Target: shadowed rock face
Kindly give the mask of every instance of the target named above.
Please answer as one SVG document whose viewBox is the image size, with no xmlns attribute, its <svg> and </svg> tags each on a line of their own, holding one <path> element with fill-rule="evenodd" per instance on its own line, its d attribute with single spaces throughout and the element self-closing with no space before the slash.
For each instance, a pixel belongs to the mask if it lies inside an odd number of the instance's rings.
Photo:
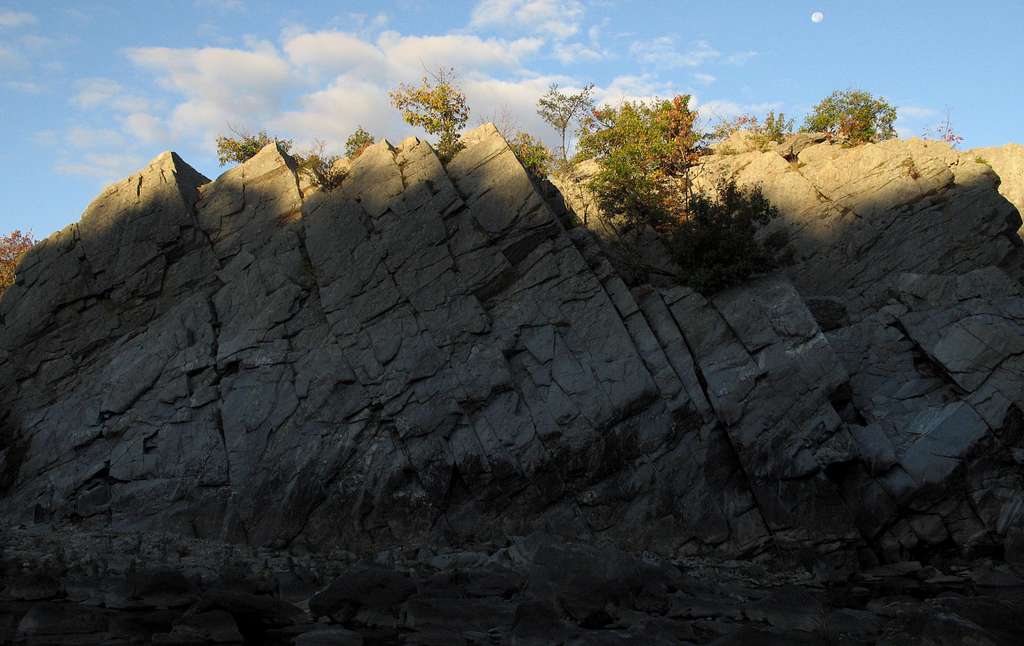
<svg viewBox="0 0 1024 646">
<path fill-rule="evenodd" d="M 341 187 L 325 194 L 300 184 L 292 160 L 274 145 L 210 183 L 170 152 L 94 201 L 80 221 L 38 245 L 20 266 L 18 282 L 1 299 L 0 511 L 14 523 L 49 523 L 88 530 L 161 531 L 259 546 L 370 551 L 396 544 L 476 544 L 539 530 L 673 555 L 804 550 L 824 554 L 835 566 L 861 559 L 901 560 L 935 546 L 1003 548 L 1024 526 L 1019 456 L 1024 453 L 1024 303 L 1019 282 L 998 267 L 1019 252 L 1018 217 L 986 167 L 915 141 L 850 150 L 812 144 L 799 151 L 800 168 L 775 152 L 712 157 L 708 169 L 763 183 L 800 249 L 801 262 L 786 276 L 763 277 L 708 299 L 685 288 L 626 284 L 596 236 L 534 185 L 495 128 L 486 125 L 465 136 L 466 148 L 445 168 L 425 142 L 379 143 L 359 156 Z"/>
</svg>

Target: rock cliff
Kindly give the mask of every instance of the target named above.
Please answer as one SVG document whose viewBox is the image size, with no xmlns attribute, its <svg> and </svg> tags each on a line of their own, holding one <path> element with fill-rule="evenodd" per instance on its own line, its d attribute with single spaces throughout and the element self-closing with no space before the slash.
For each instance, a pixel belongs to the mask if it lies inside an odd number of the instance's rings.
<svg viewBox="0 0 1024 646">
<path fill-rule="evenodd" d="M 79 221 L 38 244 L 21 263 L 16 284 L 0 299 L 0 512 L 11 526 L 146 536 L 161 532 L 195 540 L 305 553 L 341 548 L 363 556 L 398 546 L 480 547 L 539 532 L 673 558 L 738 557 L 802 563 L 827 579 L 884 563 L 926 560 L 943 553 L 1024 557 L 1024 312 L 1019 211 L 999 191 L 994 167 L 938 144 L 911 140 L 844 149 L 804 138 L 770 151 L 710 155 L 698 177 L 702 187 L 725 177 L 763 186 L 797 252 L 793 267 L 708 298 L 683 287 L 622 274 L 607 243 L 608 221 L 599 213 L 580 218 L 585 199 L 530 178 L 493 125 L 466 134 L 466 147 L 445 168 L 427 143 L 374 144 L 355 161 L 341 187 L 327 193 L 302 184 L 293 160 L 275 145 L 211 182 L 170 152 L 96 198 Z"/>
</svg>

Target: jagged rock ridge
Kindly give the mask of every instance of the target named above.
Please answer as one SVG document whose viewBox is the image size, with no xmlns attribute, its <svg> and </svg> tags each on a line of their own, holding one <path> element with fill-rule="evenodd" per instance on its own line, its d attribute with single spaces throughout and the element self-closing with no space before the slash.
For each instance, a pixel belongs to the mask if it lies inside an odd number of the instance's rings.
<svg viewBox="0 0 1024 646">
<path fill-rule="evenodd" d="M 986 166 L 916 143 L 885 144 L 847 151 L 816 144 L 793 151 L 714 156 L 708 169 L 763 183 L 796 241 L 800 262 L 784 276 L 766 277 L 708 300 L 685 288 L 626 283 L 598 238 L 578 222 L 552 191 L 533 183 L 493 126 L 466 135 L 467 147 L 445 169 L 425 142 L 379 143 L 360 156 L 341 187 L 326 194 L 300 184 L 293 161 L 274 146 L 210 183 L 170 152 L 99 197 L 77 223 L 43 242 L 22 263 L 17 284 L 0 300 L 3 446 L 0 510 L 13 521 L 128 531 L 166 531 L 256 545 L 315 548 L 338 543 L 360 552 L 400 543 L 470 544 L 541 529 L 676 555 L 708 553 L 735 555 L 807 547 L 840 568 L 863 559 L 897 560 L 943 546 L 1002 549 L 1016 541 L 1024 522 L 1020 470 L 1024 359 L 1020 282 L 1007 271 L 1019 254 L 1019 218 Z"/>
</svg>

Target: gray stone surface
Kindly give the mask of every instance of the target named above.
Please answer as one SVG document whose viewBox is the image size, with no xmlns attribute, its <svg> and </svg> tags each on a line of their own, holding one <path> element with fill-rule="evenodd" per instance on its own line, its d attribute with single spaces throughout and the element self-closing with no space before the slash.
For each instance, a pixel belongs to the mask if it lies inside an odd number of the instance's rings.
<svg viewBox="0 0 1024 646">
<path fill-rule="evenodd" d="M 767 198 L 780 210 L 781 217 L 769 228 L 785 230 L 795 250 L 796 264 L 787 271 L 804 297 L 836 297 L 844 303 L 853 321 L 883 305 L 889 277 L 904 272 L 927 274 L 958 274 L 991 266 L 1020 265 L 1021 241 L 1017 234 L 1022 218 L 1014 205 L 997 192 L 1001 180 L 992 168 L 939 142 L 914 139 L 890 141 L 847 148 L 825 142 L 803 148 L 792 162 L 778 151 L 708 156 L 697 176 L 700 187 L 711 187 L 720 177 L 734 178 L 740 186 L 761 185 Z"/>
<path fill-rule="evenodd" d="M 765 187 L 801 253 L 797 266 L 708 298 L 668 283 L 637 282 L 665 259 L 655 247 L 643 272 L 624 268 L 608 241 L 615 220 L 578 218 L 586 203 L 534 183 L 492 125 L 466 134 L 466 147 L 445 167 L 424 141 L 378 142 L 355 160 L 340 188 L 322 193 L 297 177 L 294 161 L 274 145 L 210 183 L 170 152 L 102 194 L 78 222 L 33 248 L 0 304 L 0 512 L 13 525 L 121 533 L 155 532 L 304 553 L 340 548 L 366 556 L 397 545 L 470 547 L 540 530 L 677 557 L 710 556 L 803 559 L 822 576 L 842 576 L 864 562 L 912 560 L 928 549 L 1015 551 L 1024 525 L 1024 292 L 1012 266 L 1020 250 L 1018 213 L 997 191 L 993 172 L 936 144 L 910 141 L 846 149 L 805 141 L 793 163 L 774 152 L 711 156 L 709 168 Z M 420 590 L 410 608 L 424 640 L 448 640 L 461 615 L 433 592 Z M 480 601 L 479 614 L 514 625 L 520 615 L 524 640 L 549 619 L 548 607 Z M 343 595 L 324 615 L 385 624 L 407 597 L 381 608 L 352 607 Z M 108 608 L 155 604 L 155 598 L 118 588 L 104 591 Z M 26 579 L 18 602 L 47 601 L 61 590 Z M 234 597 L 206 606 L 243 617 L 252 599 Z M 277 585 L 307 591 L 312 583 L 297 569 Z M 577 619 L 599 622 L 607 618 L 588 606 Z M 489 575 L 466 588 L 505 585 Z"/>
</svg>

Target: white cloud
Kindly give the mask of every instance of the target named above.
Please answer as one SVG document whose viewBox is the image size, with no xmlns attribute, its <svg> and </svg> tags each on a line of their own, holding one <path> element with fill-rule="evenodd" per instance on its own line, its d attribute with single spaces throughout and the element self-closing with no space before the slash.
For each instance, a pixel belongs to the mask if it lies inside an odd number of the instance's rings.
<svg viewBox="0 0 1024 646">
<path fill-rule="evenodd" d="M 332 150 L 336 151 L 357 126 L 362 126 L 377 136 L 393 135 L 403 129 L 399 113 L 390 109 L 386 88 L 380 84 L 353 77 L 341 76 L 329 86 L 301 97 L 297 109 L 287 110 L 269 122 L 269 126 L 272 130 L 286 133 L 295 138 L 300 147 L 308 145 L 315 139 L 325 140 Z"/>
<path fill-rule="evenodd" d="M 595 100 L 598 105 L 610 104 L 617 105 L 625 101 L 646 101 L 663 98 L 667 98 L 682 93 L 669 81 L 663 81 L 650 74 L 640 75 L 623 75 L 616 77 L 606 86 L 595 88 Z"/>
<path fill-rule="evenodd" d="M 677 49 L 674 39 L 668 36 L 662 36 L 651 40 L 635 41 L 630 45 L 630 53 L 637 61 L 665 68 L 696 67 L 708 61 L 719 57 L 721 53 L 716 50 L 706 41 L 701 40 L 694 42 L 687 51 L 682 52 Z"/>
<path fill-rule="evenodd" d="M 523 31 L 549 36 L 558 39 L 565 39 L 574 35 L 579 31 L 584 12 L 583 5 L 577 0 L 481 0 L 472 11 L 469 27 L 479 29 L 488 28 Z"/>
<path fill-rule="evenodd" d="M 0 28 L 15 28 L 36 23 L 37 19 L 33 14 L 25 12 L 4 11 L 0 11 Z"/>
<path fill-rule="evenodd" d="M 123 131 L 135 140 L 148 145 L 168 139 L 168 132 L 162 120 L 150 114 L 142 112 L 136 112 L 124 116 L 121 122 Z"/>
<path fill-rule="evenodd" d="M 21 68 L 25 66 L 25 60 L 19 55 L 10 49 L 0 46 L 0 68 L 17 69 Z"/>
<path fill-rule="evenodd" d="M 454 66 L 464 73 L 486 69 L 519 67 L 523 58 L 534 54 L 543 46 L 543 40 L 538 38 L 522 38 L 510 41 L 495 39 L 481 39 L 475 36 L 456 35 L 436 36 L 402 36 L 396 32 L 383 32 L 378 39 L 378 45 L 389 64 L 397 68 L 397 76 L 422 76 L 424 64 L 429 68 L 438 66 Z"/>
<path fill-rule="evenodd" d="M 354 24 L 356 28 L 362 31 L 370 31 L 382 29 L 390 22 L 390 18 L 385 12 L 381 12 L 371 17 L 365 13 L 354 12 L 348 14 L 349 21 Z"/>
<path fill-rule="evenodd" d="M 48 49 L 53 47 L 56 45 L 56 41 L 52 38 L 41 36 L 34 34 L 26 34 L 19 39 L 21 44 L 28 49 L 37 50 Z"/>
<path fill-rule="evenodd" d="M 43 91 L 43 87 L 35 82 L 29 81 L 6 81 L 3 86 L 9 89 L 27 94 L 38 94 Z"/>
<path fill-rule="evenodd" d="M 244 9 L 244 4 L 243 0 L 194 0 L 194 6 L 201 9 L 214 10 L 226 12 Z"/>
<path fill-rule="evenodd" d="M 124 137 L 118 132 L 110 129 L 96 128 L 87 128 L 79 126 L 73 126 L 65 134 L 65 141 L 71 146 L 78 149 L 83 149 L 100 148 L 109 146 L 120 147 L 124 145 Z"/>
<path fill-rule="evenodd" d="M 332 74 L 337 74 L 359 70 L 368 73 L 381 73 L 387 68 L 387 62 L 384 54 L 378 47 L 356 36 L 340 32 L 323 31 L 301 34 L 287 40 L 282 47 L 293 65 L 312 68 L 317 71 Z"/>
<path fill-rule="evenodd" d="M 83 157 L 72 160 L 63 160 L 56 163 L 54 168 L 59 173 L 69 175 L 83 175 L 107 181 L 126 176 L 142 167 L 146 160 L 141 156 L 129 153 L 87 153 Z"/>
<path fill-rule="evenodd" d="M 293 81 L 291 68 L 272 45 L 255 41 L 249 50 L 217 48 L 177 49 L 158 47 L 133 49 L 126 52 L 132 63 L 156 73 L 160 86 L 185 96 L 185 101 L 175 107 L 170 116 L 170 131 L 178 135 L 197 135 L 210 141 L 230 123 L 242 127 L 262 123 L 278 113 Z"/>
<path fill-rule="evenodd" d="M 934 109 L 923 107 L 907 105 L 908 106 L 899 106 L 897 109 L 898 118 L 920 119 L 933 118 L 937 116 L 938 112 Z"/>
<path fill-rule="evenodd" d="M 741 52 L 735 52 L 725 57 L 724 62 L 731 65 L 735 65 L 739 66 L 743 65 L 755 57 L 760 56 L 759 52 L 751 50 Z"/>
<path fill-rule="evenodd" d="M 768 102 L 743 104 L 728 100 L 715 99 L 703 102 L 694 99 L 690 105 L 698 111 L 700 124 L 705 127 L 712 126 L 721 121 L 734 118 L 741 115 L 747 114 L 761 117 L 771 110 L 778 112 L 784 105 L 780 102 Z"/>
<path fill-rule="evenodd" d="M 705 85 L 709 85 L 715 82 L 718 78 L 713 75 L 705 73 L 695 73 L 694 78 L 699 82 Z"/>
<path fill-rule="evenodd" d="M 566 65 L 583 62 L 592 62 L 602 60 L 607 56 L 607 52 L 581 43 L 556 43 L 553 48 L 552 52 L 554 57 L 561 63 Z"/>
<path fill-rule="evenodd" d="M 94 109 L 102 107 L 107 107 L 119 112 L 129 112 L 149 109 L 150 101 L 144 97 L 128 93 L 122 85 L 112 79 L 97 77 L 79 80 L 76 84 L 77 91 L 71 100 L 74 105 L 84 109 Z"/>
<path fill-rule="evenodd" d="M 32 136 L 32 139 L 36 144 L 49 147 L 58 145 L 59 137 L 57 131 L 50 129 L 35 132 Z"/>
</svg>

